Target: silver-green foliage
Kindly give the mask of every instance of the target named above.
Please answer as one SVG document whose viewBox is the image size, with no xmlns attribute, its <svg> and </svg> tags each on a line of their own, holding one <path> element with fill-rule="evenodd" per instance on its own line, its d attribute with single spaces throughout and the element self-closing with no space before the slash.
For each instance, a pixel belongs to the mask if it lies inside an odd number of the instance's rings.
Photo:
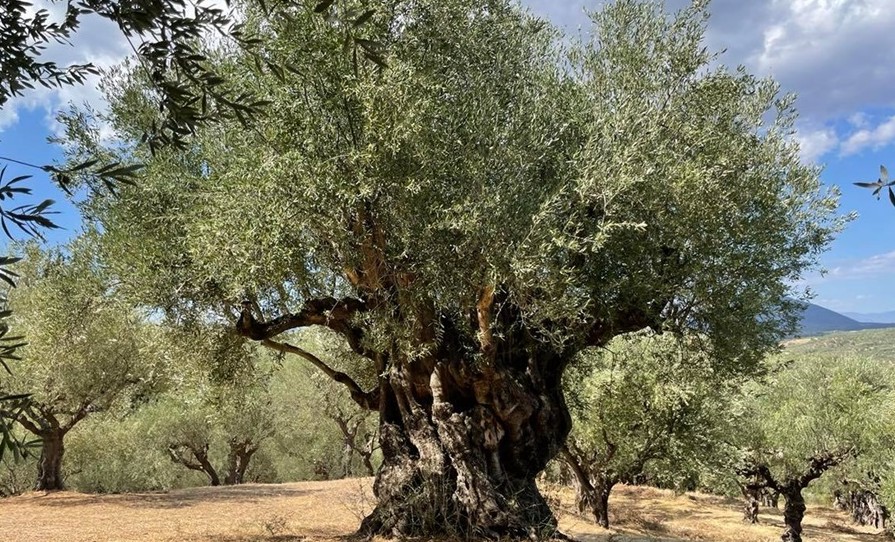
<svg viewBox="0 0 895 542">
<path fill-rule="evenodd" d="M 596 477 L 602 477 L 604 484 L 648 482 L 685 489 L 693 489 L 702 473 L 714 471 L 725 462 L 726 440 L 732 428 L 733 411 L 728 407 L 738 392 L 735 379 L 714 372 L 712 360 L 699 350 L 697 341 L 669 335 L 634 334 L 619 337 L 602 350 L 589 352 L 584 361 L 566 375 L 565 384 L 573 416 L 573 431 L 569 438 L 569 446 L 576 451 L 584 469 Z"/>
<path fill-rule="evenodd" d="M 222 62 L 233 80 L 264 95 L 273 113 L 252 131 L 219 125 L 202 129 L 188 152 L 147 155 L 137 139 L 152 116 L 139 70 L 116 71 L 105 84 L 112 106 L 112 125 L 130 153 L 146 160 L 145 177 L 115 200 L 93 200 L 90 211 L 105 225 L 107 254 L 134 299 L 172 311 L 234 303 L 249 291 L 266 307 L 316 296 L 354 294 L 353 279 L 373 249 L 382 260 L 381 279 L 400 284 L 403 300 L 425 299 L 448 311 L 470 305 L 483 285 L 502 284 L 532 323 L 541 323 L 554 340 L 586 339 L 596 320 L 608 327 L 639 312 L 661 315 L 665 326 L 696 328 L 709 336 L 720 359 L 753 364 L 794 323 L 793 282 L 827 245 L 837 225 L 832 216 L 836 196 L 821 188 L 817 169 L 800 164 L 793 137 L 793 98 L 780 95 L 776 84 L 739 70 L 710 67 L 713 57 L 701 47 L 706 7 L 700 3 L 669 19 L 653 3 L 620 0 L 596 15 L 594 37 L 563 50 L 558 32 L 504 1 L 453 0 L 409 3 L 362 2 L 377 11 L 362 31 L 385 46 L 387 70 L 331 53 L 342 46 L 342 29 L 301 6 L 266 24 L 263 48 L 270 57 L 292 69 L 274 74 L 237 55 Z M 421 349 L 387 312 L 369 314 L 366 339 L 383 348 L 394 340 L 412 356 Z M 367 272 L 365 289 L 382 285 Z"/>
<path fill-rule="evenodd" d="M 858 357 L 816 354 L 793 359 L 764 383 L 752 385 L 745 407 L 745 422 L 741 434 L 747 444 L 747 460 L 768 465 L 774 477 L 780 481 L 803 475 L 810 458 L 833 454 L 846 457 L 847 461 L 871 469 L 875 465 L 884 465 L 895 441 L 895 381 L 890 362 Z"/>
<path fill-rule="evenodd" d="M 78 238 L 63 248 L 42 250 L 35 244 L 27 244 L 23 250 L 25 257 L 17 269 L 20 276 L 17 287 L 9 292 L 9 305 L 13 311 L 11 325 L 28 339 L 21 351 L 22 359 L 16 363 L 16 370 L 2 381 L 4 389 L 13 392 L 30 394 L 30 415 L 23 417 L 45 429 L 56 423 L 69 428 L 91 412 L 107 410 L 126 403 L 130 396 L 147 392 L 156 386 L 164 371 L 157 359 L 147 354 L 148 346 L 140 326 L 140 315 L 116 295 L 96 256 L 95 236 L 89 234 Z"/>
</svg>

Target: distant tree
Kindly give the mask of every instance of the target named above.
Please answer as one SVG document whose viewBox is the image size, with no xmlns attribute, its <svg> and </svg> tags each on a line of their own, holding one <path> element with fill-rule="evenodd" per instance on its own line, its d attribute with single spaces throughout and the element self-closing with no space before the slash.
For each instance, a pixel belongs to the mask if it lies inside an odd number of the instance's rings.
<svg viewBox="0 0 895 542">
<path fill-rule="evenodd" d="M 740 475 L 758 485 L 778 492 L 785 500 L 783 542 L 801 542 L 802 522 L 806 509 L 803 490 L 829 470 L 877 450 L 891 449 L 895 435 L 881 423 L 892 410 L 895 386 L 891 370 L 887 363 L 848 357 L 813 356 L 795 362 L 772 377 L 767 383 L 753 388 L 751 398 L 747 403 L 747 412 L 753 424 L 746 427 L 744 437 L 749 444 L 744 462 L 738 470 Z"/>
<path fill-rule="evenodd" d="M 187 468 L 204 473 L 212 486 L 243 484 L 252 458 L 275 431 L 274 411 L 269 390 L 268 375 L 258 366 L 257 349 L 228 330 L 203 325 L 186 330 L 170 331 L 161 338 L 170 354 L 182 360 L 176 380 L 180 383 L 148 408 L 146 415 L 156 420 L 153 439 L 168 453 L 171 460 Z"/>
<path fill-rule="evenodd" d="M 667 335 L 633 334 L 616 338 L 603 350 L 585 353 L 586 359 L 566 373 L 566 384 L 573 420 L 573 429 L 562 455 L 573 473 L 579 510 L 593 515 L 596 523 L 609 528 L 608 501 L 612 488 L 619 483 L 635 483 L 653 473 L 659 473 L 662 479 L 686 483 L 694 473 L 706 468 L 721 447 L 724 438 L 728 433 L 729 414 L 727 407 L 735 390 L 729 375 L 718 375 L 714 370 L 712 361 L 698 351 L 698 341 L 678 338 Z"/>
<path fill-rule="evenodd" d="M 293 68 L 274 74 L 247 57 L 234 56 L 221 63 L 223 74 L 272 103 L 247 131 L 236 121 L 200 127 L 187 152 L 152 152 L 139 141 L 152 112 L 151 87 L 137 71 L 125 70 L 108 81 L 112 119 L 122 146 L 147 165 L 140 186 L 123 186 L 119 198 L 94 197 L 87 205 L 104 230 L 106 253 L 130 299 L 178 319 L 191 312 L 222 317 L 230 310 L 239 334 L 310 363 L 345 389 L 357 404 L 378 414 L 383 461 L 375 487 L 379 504 L 361 526 L 367 535 L 538 536 L 554 531 L 556 519 L 537 489 L 534 478 L 560 450 L 571 427 L 561 384 L 563 372 L 583 350 L 606 345 L 617 335 L 646 328 L 699 333 L 717 367 L 756 365 L 796 323 L 795 282 L 827 245 L 839 225 L 834 216 L 836 195 L 823 191 L 816 168 L 801 164 L 790 132 L 795 118 L 791 99 L 779 96 L 776 83 L 714 67 L 702 44 L 706 14 L 703 1 L 671 17 L 655 4 L 626 0 L 610 4 L 597 17 L 595 37 L 567 58 L 558 33 L 508 0 L 427 0 L 405 3 L 344 0 L 339 9 L 376 11 L 365 17 L 364 38 L 383 44 L 387 70 L 359 55 L 342 55 L 346 25 L 326 22 L 311 5 L 271 4 L 259 49 L 266 58 Z M 314 326 L 328 328 L 366 364 L 363 373 L 337 369 L 337 361 L 289 342 L 291 330 Z"/>
<path fill-rule="evenodd" d="M 14 372 L 3 380 L 3 389 L 11 392 L 31 394 L 27 404 L 20 410 L 3 408 L 0 413 L 6 419 L 18 423 L 42 441 L 36 488 L 42 490 L 63 489 L 64 437 L 82 420 L 93 412 L 107 409 L 124 398 L 126 392 L 149 385 L 153 376 L 153 363 L 142 356 L 138 318 L 131 308 L 115 299 L 96 262 L 90 235 L 75 240 L 63 249 L 42 251 L 33 244 L 25 246 L 23 261 L 15 268 L 21 276 L 18 287 L 9 293 L 12 326 L 29 337 Z"/>
</svg>

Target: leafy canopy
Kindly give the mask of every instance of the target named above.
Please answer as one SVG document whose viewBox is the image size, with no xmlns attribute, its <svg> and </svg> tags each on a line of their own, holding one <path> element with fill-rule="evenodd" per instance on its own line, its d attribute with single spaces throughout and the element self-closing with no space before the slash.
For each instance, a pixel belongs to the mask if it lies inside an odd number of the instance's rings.
<svg viewBox="0 0 895 542">
<path fill-rule="evenodd" d="M 565 49 L 559 32 L 507 1 L 446 0 L 411 2 L 362 2 L 372 12 L 357 37 L 381 44 L 386 67 L 333 53 L 344 47 L 344 22 L 317 17 L 313 4 L 267 6 L 279 16 L 266 18 L 249 2 L 246 27 L 265 30 L 257 48 L 266 59 L 291 68 L 274 74 L 244 54 L 217 60 L 219 71 L 272 104 L 250 131 L 231 121 L 200 128 L 187 151 L 150 154 L 138 137 L 152 121 L 147 83 L 135 69 L 117 73 L 107 82 L 114 126 L 128 153 L 146 161 L 145 179 L 137 186 L 123 188 L 120 199 L 95 198 L 89 210 L 104 226 L 107 256 L 131 298 L 178 316 L 215 309 L 220 314 L 248 294 L 270 315 L 322 296 L 358 296 L 374 307 L 362 317 L 366 341 L 376 349 L 399 348 L 412 359 L 432 346 L 412 331 L 428 307 L 463 322 L 484 287 L 498 286 L 526 323 L 560 348 L 601 343 L 620 331 L 646 326 L 696 330 L 721 364 L 754 364 L 795 324 L 794 281 L 813 263 L 839 225 L 833 214 L 837 197 L 822 189 L 816 168 L 801 164 L 792 138 L 793 98 L 779 95 L 777 85 L 738 69 L 714 68 L 702 44 L 707 9 L 701 1 L 671 18 L 654 4 L 619 0 L 595 15 L 594 36 Z M 340 9 L 361 9 L 361 3 L 345 1 Z"/>
</svg>

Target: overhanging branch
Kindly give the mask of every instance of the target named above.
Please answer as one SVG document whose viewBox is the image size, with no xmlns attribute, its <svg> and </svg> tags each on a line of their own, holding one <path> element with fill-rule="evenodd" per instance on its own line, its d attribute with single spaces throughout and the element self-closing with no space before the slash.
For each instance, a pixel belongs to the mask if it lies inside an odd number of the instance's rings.
<svg viewBox="0 0 895 542">
<path fill-rule="evenodd" d="M 313 354 L 299 347 L 283 342 L 278 342 L 271 339 L 264 339 L 260 342 L 265 346 L 283 353 L 289 353 L 297 355 L 307 360 L 333 380 L 347 387 L 353 400 L 364 409 L 371 410 L 378 410 L 379 406 L 378 393 L 378 388 L 368 392 L 363 390 L 350 376 L 343 372 L 334 369 L 330 367 L 319 358 Z"/>
<path fill-rule="evenodd" d="M 266 322 L 257 320 L 253 314 L 253 303 L 249 301 L 244 302 L 236 327 L 239 334 L 252 340 L 261 341 L 275 337 L 289 330 L 316 325 L 324 326 L 338 333 L 345 338 L 352 351 L 369 359 L 375 359 L 375 353 L 363 346 L 363 330 L 352 324 L 351 319 L 358 313 L 367 311 L 368 307 L 364 301 L 354 298 L 337 299 L 330 297 L 307 300 L 300 312 L 285 314 Z"/>
</svg>

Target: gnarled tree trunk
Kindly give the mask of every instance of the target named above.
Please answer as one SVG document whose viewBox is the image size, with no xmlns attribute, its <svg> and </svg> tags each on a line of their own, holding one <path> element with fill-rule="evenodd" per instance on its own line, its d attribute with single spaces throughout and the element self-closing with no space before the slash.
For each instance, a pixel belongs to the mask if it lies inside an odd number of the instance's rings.
<svg viewBox="0 0 895 542">
<path fill-rule="evenodd" d="M 551 537 L 556 529 L 556 519 L 536 487 L 535 477 L 558 452 L 572 425 L 559 385 L 563 362 L 554 358 L 511 356 L 502 360 L 498 355 L 491 366 L 476 371 L 473 360 L 440 359 L 431 364 L 420 362 L 393 367 L 380 383 L 380 439 L 383 461 L 373 488 L 379 503 L 362 524 L 360 532 L 366 535 L 415 536 L 442 533 L 468 537 Z"/>
<path fill-rule="evenodd" d="M 307 300 L 301 311 L 261 323 L 253 317 L 253 303 L 247 299 L 237 325 L 238 332 L 271 348 L 301 356 L 350 391 L 352 399 L 364 408 L 378 410 L 380 443 L 383 461 L 373 486 L 379 504 L 361 523 L 360 534 L 367 536 L 433 536 L 445 534 L 462 537 L 511 538 L 544 538 L 556 534 L 557 521 L 537 487 L 534 479 L 559 452 L 571 428 L 571 419 L 562 393 L 561 378 L 567 362 L 578 352 L 580 345 L 559 346 L 527 323 L 519 311 L 491 286 L 481 289 L 474 310 L 439 313 L 431 301 L 402 298 L 398 288 L 385 300 L 379 295 L 383 278 L 376 257 L 380 250 L 364 251 L 372 259 L 363 272 L 348 272 L 351 283 L 372 292 L 367 300 L 323 298 Z M 323 325 L 342 335 L 355 353 L 372 361 L 378 378 L 376 388 L 365 392 L 353 378 L 328 366 L 323 360 L 296 346 L 270 339 L 289 329 L 312 325 Z M 365 331 L 354 317 L 372 308 L 388 311 L 389 319 L 399 319 L 410 335 L 398 346 L 397 341 L 384 351 L 374 351 L 363 341 Z M 603 344 L 616 334 L 643 328 L 642 314 L 636 311 L 623 323 L 607 327 L 596 321 L 587 343 Z"/>
<path fill-rule="evenodd" d="M 759 497 L 761 488 L 751 484 L 741 485 L 741 490 L 745 499 L 744 508 L 744 521 L 745 521 L 751 524 L 758 524 L 759 502 Z"/>
<path fill-rule="evenodd" d="M 611 477 L 604 472 L 595 473 L 593 477 L 588 473 L 588 469 L 582 464 L 578 456 L 570 450 L 571 444 L 563 449 L 563 458 L 574 476 L 573 481 L 576 491 L 576 504 L 580 513 L 588 513 L 592 514 L 596 523 L 606 529 L 609 529 L 608 500 L 611 490 L 619 479 Z M 614 454 L 614 449 L 610 452 Z"/>
<path fill-rule="evenodd" d="M 785 501 L 784 510 L 784 518 L 785 528 L 781 537 L 782 542 L 802 542 L 801 534 L 803 530 L 802 523 L 806 509 L 805 501 L 802 495 L 802 488 L 794 485 L 785 488 L 782 493 Z"/>
<path fill-rule="evenodd" d="M 775 491 L 778 495 L 782 495 L 785 501 L 784 514 L 785 528 L 781 537 L 782 542 L 801 542 L 802 524 L 806 509 L 805 503 L 802 492 L 812 481 L 820 477 L 829 469 L 838 465 L 847 458 L 853 455 L 854 449 L 848 449 L 836 452 L 824 452 L 809 458 L 807 467 L 803 473 L 799 476 L 787 478 L 782 482 L 778 481 L 772 474 L 767 464 L 753 463 L 737 469 L 739 475 L 753 479 L 756 487 Z"/>
<path fill-rule="evenodd" d="M 42 442 L 41 454 L 38 463 L 38 468 L 37 481 L 35 486 L 35 490 L 46 491 L 60 490 L 64 489 L 62 474 L 62 463 L 64 452 L 64 447 L 63 440 L 66 433 L 60 429 L 47 430 L 41 434 Z"/>
<path fill-rule="evenodd" d="M 228 470 L 224 480 L 224 485 L 237 485 L 244 483 L 245 474 L 251 459 L 258 448 L 252 444 L 251 440 L 238 441 L 236 438 L 231 438 L 229 442 L 228 465 Z"/>
</svg>

